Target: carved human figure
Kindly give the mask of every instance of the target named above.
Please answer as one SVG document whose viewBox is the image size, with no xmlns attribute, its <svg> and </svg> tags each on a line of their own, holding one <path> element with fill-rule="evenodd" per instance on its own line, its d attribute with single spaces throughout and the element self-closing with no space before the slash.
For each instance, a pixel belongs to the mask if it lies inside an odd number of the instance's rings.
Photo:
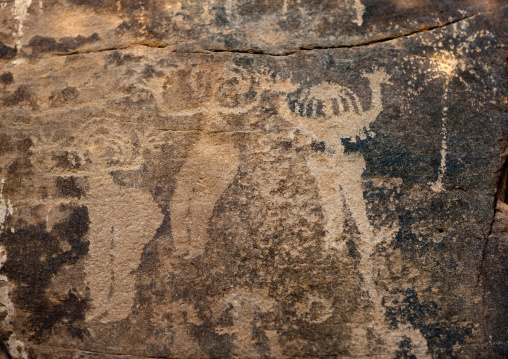
<svg viewBox="0 0 508 359">
<path fill-rule="evenodd" d="M 396 329 L 390 328 L 386 322 L 382 302 L 384 291 L 375 283 L 379 264 L 373 257 L 378 244 L 390 239 L 396 229 L 387 228 L 375 229 L 368 218 L 362 177 L 366 164 L 362 155 L 358 153 L 346 153 L 341 139 L 363 137 L 370 131 L 369 126 L 383 110 L 382 95 L 382 85 L 390 84 L 388 76 L 384 70 L 378 70 L 372 73 L 364 73 L 364 77 L 369 80 L 371 95 L 370 107 L 365 110 L 357 95 L 350 89 L 339 84 L 321 83 L 304 90 L 298 90 L 279 99 L 278 110 L 283 117 L 320 144 L 320 150 L 309 156 L 307 165 L 317 179 L 322 208 L 326 223 L 325 246 L 326 250 L 337 251 L 344 245 L 339 239 L 343 231 L 343 225 L 345 217 L 344 208 L 349 211 L 360 233 L 360 239 L 356 245 L 361 257 L 357 267 L 361 275 L 362 286 L 372 303 L 372 318 L 365 329 L 356 328 L 355 335 L 368 336 L 367 331 L 371 330 L 383 336 L 387 349 L 396 350 L 399 342 L 404 336 L 411 338 L 413 343 L 426 343 L 420 333 L 408 326 L 400 326 Z M 366 348 L 358 348 L 360 353 Z"/>
<path fill-rule="evenodd" d="M 88 238 L 90 242 L 89 255 L 85 263 L 86 281 L 92 300 L 92 308 L 87 314 L 87 320 L 97 319 L 103 322 L 113 322 L 127 318 L 131 313 L 135 291 L 136 279 L 135 271 L 139 265 L 144 245 L 153 238 L 158 227 L 162 222 L 163 216 L 156 203 L 148 192 L 135 188 L 123 187 L 115 183 L 111 174 L 112 170 L 139 169 L 140 165 L 137 160 L 136 152 L 132 142 L 133 133 L 115 127 L 111 128 L 106 122 L 86 124 L 86 132 L 92 134 L 80 144 L 79 150 L 84 152 L 89 162 L 88 181 L 90 189 L 82 202 L 87 206 L 91 223 Z"/>
<path fill-rule="evenodd" d="M 178 256 L 182 255 L 187 259 L 191 259 L 203 253 L 206 243 L 210 240 L 207 233 L 208 223 L 216 202 L 233 179 L 236 173 L 239 162 L 239 154 L 231 139 L 231 133 L 225 117 L 232 114 L 248 114 L 257 103 L 255 98 L 248 95 L 252 85 L 252 79 L 233 74 L 228 76 L 216 79 L 217 85 L 211 90 L 209 95 L 200 102 L 200 106 L 193 110 L 192 114 L 199 114 L 202 118 L 198 132 L 198 137 L 188 152 L 186 159 L 176 179 L 175 190 L 170 204 L 170 208 L 173 240 L 175 249 L 173 254 Z M 188 85 L 197 89 L 198 83 Z"/>
<path fill-rule="evenodd" d="M 381 96 L 381 85 L 388 82 L 388 77 L 382 69 L 377 72 L 363 75 L 369 80 L 372 93 L 370 109 L 364 110 L 356 94 L 349 89 L 338 84 L 322 83 L 299 93 L 296 102 L 290 98 L 279 106 L 280 113 L 296 127 L 301 129 L 317 142 L 322 143 L 323 149 L 309 157 L 308 166 L 317 178 L 324 214 L 327 221 L 327 227 L 325 240 L 328 248 L 335 248 L 341 244 L 337 242 L 337 237 L 341 234 L 344 215 L 343 210 L 345 203 L 353 217 L 364 241 L 371 247 L 385 239 L 374 235 L 374 230 L 368 218 L 363 193 L 362 173 L 365 169 L 365 162 L 362 155 L 355 153 L 345 154 L 341 139 L 346 138 L 364 137 L 369 128 L 371 122 L 375 120 L 383 108 Z"/>
<path fill-rule="evenodd" d="M 361 137 L 368 133 L 370 125 L 382 111 L 382 84 L 389 84 L 388 74 L 383 70 L 362 74 L 369 82 L 372 95 L 369 108 L 365 109 L 356 94 L 350 89 L 335 83 L 323 83 L 302 89 L 289 81 L 258 80 L 257 85 L 274 95 L 277 112 L 286 120 L 324 148 L 308 157 L 308 166 L 317 180 L 325 222 L 325 250 L 339 253 L 344 243 L 339 240 L 342 233 L 345 216 L 344 207 L 349 211 L 360 233 L 360 239 L 356 245 L 362 259 L 358 265 L 363 288 L 372 303 L 372 320 L 363 328 L 356 328 L 355 336 L 368 336 L 368 332 L 391 333 L 385 340 L 387 349 L 397 350 L 399 341 L 405 336 L 410 337 L 413 343 L 425 343 L 421 334 L 408 326 L 400 326 L 395 330 L 386 324 L 382 302 L 383 292 L 375 283 L 377 266 L 373 256 L 379 243 L 390 239 L 394 232 L 391 228 L 375 229 L 368 218 L 362 176 L 365 169 L 365 160 L 360 153 L 345 153 L 341 139 Z M 190 259 L 204 253 L 205 245 L 210 239 L 207 233 L 208 223 L 216 202 L 233 179 L 239 163 L 238 152 L 227 135 L 230 130 L 225 120 L 228 114 L 248 114 L 259 102 L 261 96 L 254 97 L 249 101 L 238 101 L 249 89 L 249 81 L 240 81 L 234 77 L 217 86 L 215 96 L 211 96 L 194 111 L 204 114 L 199 136 L 189 152 L 176 180 L 176 185 L 170 208 L 175 255 Z"/>
<path fill-rule="evenodd" d="M 387 74 L 382 70 L 369 74 L 365 74 L 371 85 L 372 94 L 371 107 L 364 111 L 356 94 L 348 88 L 333 83 L 321 83 L 297 94 L 296 101 L 290 101 L 291 92 L 298 90 L 295 85 L 287 82 L 265 82 L 265 87 L 280 94 L 278 104 L 278 112 L 287 120 L 317 141 L 322 141 L 327 149 L 310 157 L 308 165 L 318 180 L 324 214 L 327 220 L 326 237 L 327 248 L 335 248 L 341 244 L 336 240 L 342 231 L 343 213 L 343 205 L 346 204 L 356 222 L 362 237 L 369 247 L 384 239 L 374 235 L 374 230 L 367 217 L 361 176 L 365 168 L 365 162 L 361 154 L 345 154 L 340 138 L 363 136 L 368 129 L 370 124 L 382 110 L 381 91 L 381 84 L 387 82 Z M 238 95 L 249 90 L 244 81 L 231 86 L 231 79 L 218 86 L 217 94 L 201 104 L 201 108 L 194 111 L 203 115 L 198 138 L 193 145 L 177 178 L 175 190 L 170 207 L 173 237 L 177 254 L 187 253 L 190 258 L 202 253 L 204 244 L 208 241 L 206 231 L 207 223 L 216 200 L 233 178 L 238 164 L 238 153 L 225 133 L 229 132 L 224 117 L 229 114 L 248 114 L 258 102 L 243 104 L 235 100 Z M 229 84 L 230 88 L 220 91 Z"/>
</svg>

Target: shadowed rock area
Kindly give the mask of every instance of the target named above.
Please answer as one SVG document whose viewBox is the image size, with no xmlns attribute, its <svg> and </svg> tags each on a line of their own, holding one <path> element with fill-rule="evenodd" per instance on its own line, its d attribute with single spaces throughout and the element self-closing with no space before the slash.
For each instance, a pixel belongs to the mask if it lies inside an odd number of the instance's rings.
<svg viewBox="0 0 508 359">
<path fill-rule="evenodd" d="M 0 1 L 0 336 L 15 359 L 204 358 L 506 358 L 508 354 L 508 114 L 508 27 L 508 1 L 290 0 L 257 1 L 89 0 Z"/>
</svg>

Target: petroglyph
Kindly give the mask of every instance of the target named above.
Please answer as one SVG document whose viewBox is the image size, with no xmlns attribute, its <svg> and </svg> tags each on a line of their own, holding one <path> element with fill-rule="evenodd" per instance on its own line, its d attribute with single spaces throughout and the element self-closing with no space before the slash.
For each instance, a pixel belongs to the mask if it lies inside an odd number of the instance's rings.
<svg viewBox="0 0 508 359">
<path fill-rule="evenodd" d="M 248 114 L 257 103 L 253 99 L 245 101 L 243 95 L 249 91 L 250 81 L 233 76 L 217 80 L 218 84 L 210 89 L 208 95 L 204 95 L 200 79 L 196 78 L 188 85 L 199 93 L 203 99 L 199 106 L 189 111 L 184 111 L 169 112 L 174 115 L 193 115 L 200 114 L 205 116 L 199 127 L 200 135 L 188 153 L 185 162 L 176 179 L 175 191 L 170 204 L 170 210 L 172 221 L 172 232 L 175 248 L 174 255 L 184 255 L 188 260 L 203 253 L 204 247 L 209 240 L 207 232 L 208 222 L 216 202 L 232 180 L 239 164 L 238 151 L 231 141 L 227 121 L 223 118 L 229 114 Z"/>
<path fill-rule="evenodd" d="M 151 240 L 162 221 L 163 215 L 149 193 L 136 188 L 122 187 L 114 183 L 107 164 L 112 158 L 111 149 L 117 147 L 112 161 L 132 160 L 133 147 L 129 142 L 118 141 L 117 130 L 98 127 L 96 136 L 91 138 L 82 150 L 86 150 L 91 162 L 89 181 L 90 187 L 89 194 L 83 202 L 88 207 L 91 224 L 88 238 L 90 242 L 89 253 L 85 268 L 87 282 L 93 302 L 93 307 L 87 314 L 88 320 L 99 319 L 103 322 L 117 321 L 130 316 L 135 290 L 135 271 L 139 264 L 144 245 Z"/>
<path fill-rule="evenodd" d="M 437 67 L 438 72 L 445 76 L 444 89 L 442 100 L 443 105 L 441 123 L 441 133 L 440 164 L 438 170 L 438 175 L 436 181 L 431 185 L 431 189 L 436 192 L 440 192 L 444 191 L 443 182 L 447 164 L 447 154 L 448 150 L 447 145 L 448 140 L 447 136 L 448 104 L 450 88 L 450 83 L 452 79 L 456 74 L 456 71 L 459 65 L 458 61 L 451 57 L 452 58 L 439 61 L 438 60 Z"/>
<path fill-rule="evenodd" d="M 438 176 L 435 183 L 431 187 L 433 191 L 438 192 L 442 192 L 444 189 L 443 184 L 443 180 L 446 169 L 447 145 L 447 131 L 446 124 L 447 126 L 448 107 L 446 102 L 448 98 L 449 86 L 451 75 L 448 75 L 445 82 L 445 87 L 444 91 L 443 100 L 444 106 L 442 111 L 441 130 L 441 134 L 442 136 L 440 154 L 441 158 L 440 161 L 440 165 L 438 169 Z"/>
<path fill-rule="evenodd" d="M 2 327 L 12 331 L 12 325 L 10 321 L 14 313 L 14 306 L 9 297 L 9 285 L 7 280 L 8 278 L 4 275 L 0 275 L 0 315 L 4 317 L 2 323 Z M 13 215 L 13 208 L 11 202 L 3 197 L 3 188 L 6 180 L 3 177 L 0 181 L 0 235 L 4 229 L 4 224 L 7 215 Z M 21 348 L 23 347 L 22 343 L 16 340 L 15 335 L 11 335 L 9 339 L 10 343 L 8 343 L 11 348 Z M 7 255 L 4 246 L 0 246 L 0 269 L 7 259 Z M 18 353 L 16 349 L 16 353 L 12 353 L 17 357 L 26 358 L 26 354 L 22 353 Z"/>
<path fill-rule="evenodd" d="M 114 183 L 108 172 L 100 176 L 94 176 L 90 179 L 90 197 L 84 202 L 88 205 L 91 223 L 89 239 L 90 241 L 89 258 L 86 263 L 87 284 L 93 299 L 93 308 L 88 314 L 89 319 L 98 318 L 105 322 L 122 320 L 130 315 L 135 289 L 135 277 L 134 272 L 139 264 L 143 247 L 154 235 L 157 228 L 162 223 L 162 214 L 150 195 L 140 190 L 120 187 Z M 112 246 L 112 238 L 113 234 L 115 239 Z"/>
<path fill-rule="evenodd" d="M 8 278 L 4 275 L 0 275 L 0 315 L 3 319 L 0 324 L 3 331 L 13 331 L 13 325 L 12 321 L 14 316 L 15 310 L 14 304 L 10 298 L 10 294 Z M 24 343 L 16 338 L 16 334 L 14 333 L 9 336 L 7 344 L 13 357 L 21 359 L 27 359 L 27 355 Z M 4 246 L 0 246 L 0 268 L 3 266 L 7 259 L 7 255 Z"/>
<path fill-rule="evenodd" d="M 28 10 L 33 0 L 14 0 L 13 14 L 15 19 L 17 23 L 14 32 L 15 37 L 17 38 L 17 42 L 16 46 L 19 52 L 21 46 L 21 37 L 24 35 L 23 30 L 23 24 L 28 14 Z"/>
<path fill-rule="evenodd" d="M 9 216 L 13 214 L 13 207 L 11 202 L 8 198 L 7 201 L 3 196 L 3 188 L 5 183 L 5 179 L 3 177 L 0 181 L 0 235 L 4 229 L 4 224 L 7 216 Z"/>
<path fill-rule="evenodd" d="M 363 22 L 363 16 L 365 12 L 366 7 L 365 6 L 362 2 L 361 0 L 354 0 L 354 4 L 353 6 L 355 13 L 355 18 L 353 21 L 356 25 L 361 26 L 362 26 Z"/>
<path fill-rule="evenodd" d="M 233 355 L 244 358 L 253 357 L 253 353 L 257 352 L 256 343 L 251 341 L 253 334 L 256 329 L 256 323 L 262 314 L 273 313 L 276 307 L 276 301 L 272 298 L 270 298 L 267 290 L 245 288 L 241 291 L 236 291 L 226 294 L 215 308 L 218 314 L 230 309 L 232 315 L 233 323 L 232 327 L 221 327 L 217 328 L 220 334 L 231 334 L 235 336 L 235 346 L 232 351 Z M 281 351 L 276 333 L 270 330 L 262 330 L 269 343 L 268 347 L 270 352 L 270 357 L 281 357 Z"/>
<path fill-rule="evenodd" d="M 387 348 L 391 354 L 395 354 L 400 341 L 406 336 L 412 337 L 415 343 L 426 343 L 420 332 L 410 327 L 392 329 L 386 324 L 383 302 L 384 289 L 375 282 L 379 271 L 380 261 L 374 258 L 378 244 L 390 241 L 399 228 L 383 228 L 376 230 L 370 222 L 367 212 L 362 177 L 365 167 L 365 162 L 361 154 L 355 153 L 346 154 L 341 139 L 346 138 L 363 138 L 368 134 L 372 136 L 369 126 L 383 110 L 382 95 L 382 85 L 390 85 L 389 76 L 381 69 L 371 73 L 363 73 L 369 81 L 371 92 L 371 103 L 369 109 L 364 109 L 356 94 L 350 89 L 337 84 L 324 83 L 288 94 L 286 101 L 280 101 L 278 109 L 282 115 L 315 141 L 323 144 L 323 149 L 312 154 L 307 163 L 311 171 L 317 179 L 323 211 L 326 219 L 326 230 L 325 241 L 327 250 L 341 250 L 344 244 L 338 241 L 343 229 L 342 224 L 345 218 L 344 207 L 350 212 L 360 233 L 361 240 L 356 244 L 361 257 L 358 266 L 362 279 L 362 286 L 373 306 L 372 316 L 364 328 L 355 328 L 355 335 L 360 335 L 365 339 L 361 342 L 368 342 L 369 332 L 383 335 Z M 357 352 L 361 352 L 366 348 L 356 348 Z"/>
<path fill-rule="evenodd" d="M 506 37 L 500 20 L 506 11 L 478 14 L 496 6 L 458 4 L 392 2 L 389 12 L 363 0 L 331 1 L 215 1 L 211 3 L 144 1 L 134 3 L 69 0 L 61 4 L 32 1 L 19 28 L 12 0 L 0 15 L 6 36 L 0 48 L 3 69 L 0 73 L 0 180 L 6 179 L 0 195 L 1 248 L 0 304 L 1 334 L 16 357 L 125 356 L 149 358 L 320 357 L 363 358 L 488 357 L 485 347 L 505 348 L 502 301 L 503 249 L 489 231 L 496 181 L 504 156 L 506 126 L 501 41 Z M 482 290 L 483 277 L 492 282 Z"/>
<path fill-rule="evenodd" d="M 338 247 L 337 237 L 340 233 L 341 227 L 335 223 L 334 218 L 343 223 L 344 216 L 338 213 L 344 208 L 341 204 L 345 201 L 355 220 L 364 241 L 369 243 L 370 247 L 386 239 L 375 236 L 374 230 L 369 222 L 363 197 L 363 187 L 361 175 L 365 169 L 365 162 L 360 154 L 345 154 L 341 139 L 346 138 L 364 137 L 369 131 L 369 125 L 382 112 L 381 85 L 389 83 L 387 75 L 382 69 L 372 74 L 363 75 L 370 81 L 372 93 L 371 107 L 364 111 L 356 94 L 348 88 L 336 84 L 326 83 L 317 85 L 296 94 L 296 99 L 289 93 L 286 103 L 279 106 L 279 110 L 287 120 L 291 121 L 296 127 L 301 129 L 317 142 L 324 142 L 324 151 L 318 151 L 309 159 L 308 164 L 312 172 L 318 180 L 321 197 L 326 199 L 322 204 L 327 219 L 326 242 L 328 248 Z"/>
<path fill-rule="evenodd" d="M 207 232 L 208 222 L 216 202 L 233 178 L 239 163 L 238 152 L 230 142 L 221 139 L 219 134 L 214 136 L 202 134 L 193 146 L 184 165 L 177 176 L 175 192 L 171 202 L 172 224 L 175 249 L 175 255 L 183 255 L 187 258 L 193 258 L 203 253 L 205 244 L 209 241 Z"/>
<path fill-rule="evenodd" d="M 346 138 L 363 138 L 374 135 L 369 127 L 383 109 L 382 98 L 382 85 L 389 85 L 390 81 L 384 69 L 363 75 L 369 82 L 372 95 L 370 106 L 365 110 L 354 91 L 338 84 L 323 83 L 302 89 L 286 81 L 257 80 L 277 96 L 277 112 L 317 143 L 322 143 L 323 148 L 309 156 L 307 163 L 311 172 L 317 179 L 323 213 L 326 221 L 325 250 L 339 252 L 344 250 L 344 243 L 339 239 L 342 234 L 345 217 L 344 207 L 351 214 L 360 233 L 361 241 L 356 245 L 362 257 L 358 266 L 363 281 L 362 285 L 373 305 L 373 316 L 363 329 L 357 327 L 355 331 L 367 340 L 368 332 L 383 333 L 391 332 L 386 341 L 393 355 L 398 348 L 399 343 L 405 335 L 412 337 L 414 343 L 426 343 L 420 333 L 409 326 L 397 329 L 389 328 L 384 317 L 385 310 L 382 305 L 384 291 L 375 283 L 379 262 L 373 258 L 378 244 L 391 240 L 398 227 L 375 229 L 368 218 L 362 178 L 366 166 L 363 157 L 357 153 L 346 154 L 341 139 Z M 176 255 L 182 255 L 189 260 L 203 253 L 205 244 L 210 240 L 207 234 L 208 222 L 216 201 L 231 181 L 238 165 L 238 155 L 232 144 L 209 131 L 211 127 L 225 128 L 221 116 L 230 111 L 212 103 L 206 107 L 206 113 L 211 119 L 204 122 L 215 124 L 206 126 L 191 150 L 177 178 L 177 183 L 171 206 L 173 235 Z M 247 110 L 256 104 L 249 104 L 247 108 L 235 108 L 237 113 Z M 229 99 L 234 94 L 228 93 Z"/>
<path fill-rule="evenodd" d="M 64 169 L 57 169 L 53 174 L 59 179 L 63 188 L 58 195 L 62 199 L 46 200 L 46 228 L 51 229 L 55 222 L 59 222 L 61 215 L 59 209 L 62 204 L 83 205 L 87 208 L 90 224 L 86 239 L 90 242 L 84 267 L 91 300 L 91 306 L 86 315 L 88 320 L 99 320 L 104 323 L 118 321 L 126 318 L 130 315 L 136 288 L 136 276 L 135 272 L 139 265 L 143 248 L 154 236 L 163 219 L 161 211 L 149 192 L 136 188 L 120 185 L 114 182 L 112 174 L 113 170 L 139 170 L 142 165 L 142 158 L 136 148 L 138 142 L 147 147 L 146 139 L 141 132 L 131 127 L 119 126 L 107 120 L 94 119 L 80 125 L 75 131 L 72 143 L 63 144 L 55 143 L 38 142 L 35 156 L 40 163 L 51 163 L 56 157 L 47 156 L 47 152 L 39 153 L 38 149 L 44 146 L 54 153 L 63 153 L 66 158 L 58 160 L 65 164 Z M 86 190 L 77 185 L 86 182 Z"/>
</svg>

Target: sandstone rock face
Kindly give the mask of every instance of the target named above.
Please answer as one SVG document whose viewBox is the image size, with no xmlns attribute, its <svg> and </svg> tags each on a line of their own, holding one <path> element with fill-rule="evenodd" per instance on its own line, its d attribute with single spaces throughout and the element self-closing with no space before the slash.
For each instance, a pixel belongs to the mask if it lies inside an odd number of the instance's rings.
<svg viewBox="0 0 508 359">
<path fill-rule="evenodd" d="M 4 0 L 0 2 L 0 334 L 14 358 L 367 358 L 502 358 L 508 355 L 508 258 L 507 135 L 507 1 L 298 0 L 179 1 L 167 0 Z"/>
</svg>

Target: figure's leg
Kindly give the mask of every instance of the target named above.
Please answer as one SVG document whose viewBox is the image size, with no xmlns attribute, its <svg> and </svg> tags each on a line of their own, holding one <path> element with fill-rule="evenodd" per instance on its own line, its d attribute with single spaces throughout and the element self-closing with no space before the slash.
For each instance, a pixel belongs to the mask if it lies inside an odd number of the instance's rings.
<svg viewBox="0 0 508 359">
<path fill-rule="evenodd" d="M 345 155 L 341 151 L 337 151 L 337 170 L 336 175 L 340 184 L 344 191 L 344 195 L 346 199 L 346 203 L 356 224 L 361 235 L 362 241 L 372 243 L 376 242 L 373 228 L 367 216 L 366 203 L 363 194 L 363 188 L 362 177 L 365 167 L 365 162 L 363 158 L 360 154 L 355 154 Z"/>
<path fill-rule="evenodd" d="M 358 326 L 353 329 L 356 338 L 353 342 L 354 349 L 366 355 L 375 353 L 371 352 L 374 348 L 365 347 L 365 343 L 371 343 L 369 336 L 382 337 L 387 348 L 397 348 L 396 338 L 391 335 L 392 330 L 385 324 L 384 309 L 382 305 L 382 293 L 376 284 L 376 276 L 379 265 L 373 258 L 377 242 L 373 228 L 368 217 L 366 203 L 363 194 L 362 174 L 365 168 L 364 158 L 359 154 L 346 155 L 341 152 L 336 159 L 340 168 L 339 176 L 346 200 L 346 204 L 360 233 L 360 239 L 354 242 L 361 257 L 357 264 L 361 280 L 361 285 L 367 296 L 372 308 L 366 316 L 365 312 L 355 314 L 361 317 L 357 321 L 365 323 L 365 326 Z M 393 339 L 394 343 L 387 343 L 389 338 Z"/>
<path fill-rule="evenodd" d="M 378 282 L 384 280 L 379 277 L 379 270 L 384 267 L 383 259 L 375 257 L 378 244 L 391 238 L 394 229 L 382 229 L 376 232 L 368 217 L 366 202 L 363 195 L 363 186 L 362 175 L 365 168 L 365 162 L 362 156 L 358 154 L 345 155 L 340 153 L 338 159 L 339 166 L 342 170 L 338 172 L 340 177 L 340 182 L 345 194 L 346 202 L 360 233 L 360 240 L 355 243 L 361 256 L 357 266 L 362 278 L 362 286 L 372 304 L 372 311 L 368 313 L 370 321 L 366 327 L 358 327 L 354 329 L 357 335 L 361 336 L 365 335 L 365 340 L 355 342 L 360 345 L 356 350 L 360 351 L 366 349 L 361 347 L 362 343 L 368 342 L 368 331 L 383 340 L 385 349 L 390 352 L 389 357 L 394 356 L 400 341 L 405 336 L 411 338 L 414 343 L 426 343 L 420 332 L 409 325 L 401 325 L 397 328 L 390 328 L 385 316 L 385 309 L 382 303 L 383 297 L 389 295 L 383 284 Z M 363 318 L 358 320 L 363 322 L 368 318 Z M 364 315 L 363 312 L 357 315 Z"/>
</svg>

